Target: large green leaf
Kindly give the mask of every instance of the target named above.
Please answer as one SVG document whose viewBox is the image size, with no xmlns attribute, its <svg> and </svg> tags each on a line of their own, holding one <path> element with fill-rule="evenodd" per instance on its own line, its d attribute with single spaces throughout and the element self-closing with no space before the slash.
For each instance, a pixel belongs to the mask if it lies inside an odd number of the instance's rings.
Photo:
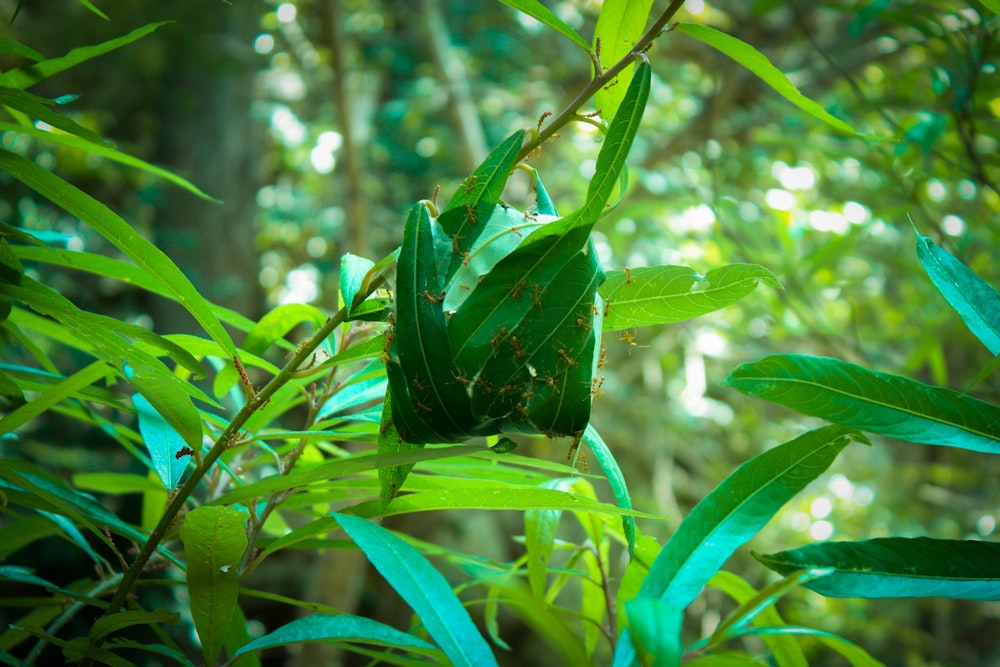
<svg viewBox="0 0 1000 667">
<path fill-rule="evenodd" d="M 341 615 L 313 614 L 292 621 L 244 645 L 233 654 L 234 658 L 251 652 L 285 645 L 309 642 L 360 642 L 424 653 L 436 652 L 435 647 L 422 639 L 368 618 L 351 615 Z"/>
<path fill-rule="evenodd" d="M 400 434 L 409 442 L 424 441 L 454 442 L 465 440 L 475 434 L 477 423 L 473 416 L 465 386 L 456 381 L 458 370 L 448 345 L 447 325 L 441 305 L 443 281 L 438 272 L 428 209 L 419 202 L 412 207 L 405 226 L 403 246 L 398 260 L 396 306 L 397 326 L 404 327 L 396 340 L 402 377 L 390 373 L 389 380 L 393 387 L 394 417 Z M 421 422 L 434 424 L 429 429 L 441 437 L 427 441 L 422 435 L 409 432 L 413 422 L 400 412 L 404 401 L 417 410 Z"/>
<path fill-rule="evenodd" d="M 993 355 L 1000 355 L 1000 295 L 995 288 L 981 279 L 964 264 L 939 246 L 931 238 L 917 234 L 917 251 L 920 262 L 933 283 L 970 329 Z"/>
<path fill-rule="evenodd" d="M 838 130 L 850 134 L 858 134 L 850 125 L 832 115 L 816 102 L 802 94 L 789 79 L 760 52 L 748 44 L 736 38 L 705 25 L 686 23 L 680 23 L 676 30 L 701 41 L 728 56 L 745 67 L 793 104 L 818 119 Z"/>
<path fill-rule="evenodd" d="M 492 652 L 447 581 L 420 552 L 392 533 L 366 520 L 342 514 L 335 514 L 339 524 L 364 553 L 372 564 L 393 588 L 410 606 L 421 620 L 427 632 L 454 665 L 478 667 L 498 664 Z"/>
<path fill-rule="evenodd" d="M 574 30 L 537 0 L 500 0 L 505 4 L 526 14 L 557 31 L 589 53 L 590 48 L 585 40 Z"/>
<path fill-rule="evenodd" d="M 0 150 L 0 166 L 18 180 L 92 227 L 140 266 L 156 276 L 175 300 L 187 309 L 204 328 L 227 352 L 228 356 L 236 356 L 236 347 L 205 299 L 166 254 L 136 232 L 120 217 L 95 199 L 29 160 L 5 150 Z"/>
<path fill-rule="evenodd" d="M 572 213 L 538 228 L 479 281 L 475 289 L 448 322 L 448 337 L 459 368 L 477 368 L 493 355 L 497 339 L 512 331 L 530 314 L 534 317 L 545 317 L 545 309 L 535 297 L 556 283 L 555 278 L 581 253 L 587 253 L 591 228 L 603 212 L 612 190 L 620 175 L 639 126 L 649 93 L 650 79 L 649 65 L 644 63 L 639 66 L 620 109 L 612 122 L 598 158 L 596 169 L 583 206 Z"/>
<path fill-rule="evenodd" d="M 184 545 L 187 562 L 187 581 L 192 618 L 201 642 L 206 664 L 214 664 L 231 626 L 231 619 L 237 604 L 239 585 L 238 564 L 247 546 L 247 539 L 245 530 L 246 516 L 237 510 L 219 506 L 201 506 L 194 509 L 185 517 L 180 533 Z"/>
<path fill-rule="evenodd" d="M 737 548 L 753 537 L 783 505 L 823 472 L 850 441 L 862 436 L 840 426 L 828 426 L 802 435 L 791 441 L 758 455 L 738 468 L 693 508 L 656 558 L 639 592 L 639 596 L 661 598 L 679 609 L 686 607 Z"/>
<path fill-rule="evenodd" d="M 805 584 L 808 588 L 830 597 L 894 598 L 905 597 L 939 597 L 984 600 L 1000 600 L 1000 543 L 995 542 L 892 537 L 855 542 L 823 542 L 773 554 L 753 554 L 757 559 L 771 569 L 783 574 L 803 568 L 824 568 L 833 570 L 832 574 Z"/>
<path fill-rule="evenodd" d="M 5 72 L 0 77 L 0 86 L 8 86 L 16 88 L 26 88 L 44 79 L 73 67 L 88 60 L 131 43 L 150 33 L 168 22 L 161 22 L 148 24 L 134 30 L 123 36 L 90 46 L 75 48 L 62 57 L 48 59 Z"/>
<path fill-rule="evenodd" d="M 710 270 L 704 277 L 688 267 L 676 266 L 641 267 L 624 271 L 609 271 L 600 292 L 606 302 L 604 328 L 609 331 L 687 320 L 726 307 L 752 292 L 761 282 L 781 290 L 782 285 L 776 276 L 766 268 L 751 264 L 733 264 Z"/>
<path fill-rule="evenodd" d="M 605 0 L 601 6 L 594 32 L 594 51 L 598 52 L 598 43 L 601 65 L 606 68 L 612 66 L 633 49 L 643 33 L 652 5 L 652 0 Z M 597 91 L 594 96 L 594 103 L 604 119 L 610 119 L 614 117 L 632 78 L 634 65 L 630 65 L 619 73 L 616 81 Z"/>
<path fill-rule="evenodd" d="M 878 434 L 924 444 L 943 445 L 990 453 L 1000 453 L 1000 408 L 950 389 L 927 385 L 902 376 L 868 370 L 859 366 L 835 359 L 790 354 L 769 356 L 757 362 L 739 365 L 722 383 L 745 393 L 779 403 L 802 413 Z"/>
</svg>

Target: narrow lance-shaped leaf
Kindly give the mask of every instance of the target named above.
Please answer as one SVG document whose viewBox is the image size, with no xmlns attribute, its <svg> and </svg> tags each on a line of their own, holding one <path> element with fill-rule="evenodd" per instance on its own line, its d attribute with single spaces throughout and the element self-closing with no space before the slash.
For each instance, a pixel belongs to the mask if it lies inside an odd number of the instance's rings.
<svg viewBox="0 0 1000 667">
<path fill-rule="evenodd" d="M 75 48 L 62 57 L 48 59 L 19 68 L 8 71 L 0 75 L 0 85 L 18 88 L 26 88 L 44 79 L 98 56 L 129 44 L 146 35 L 169 22 L 162 22 L 148 24 L 132 31 L 125 35 L 90 46 Z"/>
<path fill-rule="evenodd" d="M 792 571 L 784 578 L 769 585 L 757 593 L 742 601 L 739 608 L 732 612 L 715 630 L 707 641 L 707 645 L 713 646 L 739 635 L 742 630 L 769 611 L 773 611 L 776 601 L 794 589 L 831 573 L 831 568 L 812 568 Z"/>
<path fill-rule="evenodd" d="M 768 356 L 757 362 L 739 365 L 722 383 L 744 393 L 776 402 L 799 412 L 881 435 L 924 444 L 949 446 L 990 453 L 1000 453 L 1000 408 L 951 389 L 927 385 L 902 376 L 874 371 L 836 359 L 789 354 Z"/>
<path fill-rule="evenodd" d="M 227 352 L 229 356 L 237 356 L 236 347 L 207 302 L 178 267 L 157 247 L 139 235 L 130 225 L 104 205 L 80 190 L 34 163 L 9 151 L 0 150 L 0 167 L 17 179 L 68 212 L 86 222 L 136 263 L 158 278 L 169 293 L 197 319 L 204 328 Z"/>
<path fill-rule="evenodd" d="M 347 614 L 338 616 L 323 614 L 314 614 L 290 622 L 265 635 L 253 640 L 240 648 L 233 654 L 234 658 L 256 651 L 285 645 L 309 642 L 323 642 L 336 640 L 352 642 L 361 642 L 396 648 L 403 650 L 415 650 L 423 653 L 436 651 L 435 647 L 424 640 L 371 619 Z"/>
<path fill-rule="evenodd" d="M 169 171 L 122 152 L 102 143 L 96 143 L 74 135 L 49 131 L 33 127 L 0 122 L 0 131 L 16 132 L 46 141 L 69 147 L 90 153 L 148 173 L 168 181 L 206 200 L 219 203 L 219 201 L 204 192 L 189 181 Z"/>
<path fill-rule="evenodd" d="M 808 433 L 757 456 L 740 466 L 690 512 L 656 558 L 639 592 L 639 597 L 658 597 L 681 609 L 687 606 L 736 549 L 753 537 L 783 505 L 823 472 L 850 441 L 862 436 L 839 426 L 828 426 Z"/>
<path fill-rule="evenodd" d="M 590 48 L 585 40 L 574 30 L 537 0 L 500 0 L 505 4 L 526 14 L 557 31 L 589 53 Z"/>
<path fill-rule="evenodd" d="M 54 385 L 48 390 L 3 417 L 0 421 L 0 433 L 8 433 L 46 411 L 55 405 L 103 378 L 114 373 L 114 370 L 103 361 L 96 361 L 60 382 Z"/>
<path fill-rule="evenodd" d="M 247 545 L 244 515 L 233 508 L 217 506 L 200 506 L 191 511 L 185 518 L 180 533 L 188 563 L 187 580 L 192 617 L 202 646 L 206 664 L 214 664 L 224 643 L 238 599 L 239 583 L 238 564 Z"/>
<path fill-rule="evenodd" d="M 588 425 L 584 434 L 584 439 L 605 475 L 618 505 L 624 509 L 632 509 L 633 507 L 625 478 L 612 452 L 599 433 L 592 425 Z M 628 546 L 629 557 L 634 557 L 635 553 L 636 532 L 634 516 L 623 515 L 622 520 L 624 532 Z"/>
<path fill-rule="evenodd" d="M 148 449 L 154 470 L 161 480 L 167 490 L 173 490 L 178 485 L 191 456 L 181 452 L 187 449 L 186 442 L 141 394 L 133 394 L 132 401 L 138 416 L 140 432 Z"/>
<path fill-rule="evenodd" d="M 808 662 L 801 647 L 794 637 L 771 635 L 762 638 L 770 651 L 776 667 L 808 667 Z M 740 576 L 725 570 L 720 570 L 710 580 L 709 585 L 727 594 L 744 609 L 759 596 L 759 592 Z M 753 625 L 776 627 L 786 625 L 785 621 L 773 605 L 759 611 L 752 620 Z M 735 611 L 729 618 L 737 617 Z"/>
<path fill-rule="evenodd" d="M 917 234 L 917 251 L 920 262 L 936 287 L 969 328 L 993 355 L 1000 355 L 1000 295 L 994 287 L 980 278 L 964 264 L 939 246 L 931 238 Z"/>
<path fill-rule="evenodd" d="M 652 0 L 605 0 L 602 4 L 594 31 L 594 51 L 599 52 L 601 64 L 604 68 L 609 68 L 627 54 L 641 37 L 652 6 Z M 604 119 L 613 118 L 624 96 L 628 85 L 633 75 L 634 65 L 630 65 L 618 74 L 616 81 L 596 92 L 594 96 L 594 103 Z"/>
<path fill-rule="evenodd" d="M 855 542 L 823 542 L 773 554 L 753 554 L 765 566 L 782 574 L 802 568 L 823 568 L 833 570 L 828 576 L 805 584 L 808 588 L 830 597 L 892 598 L 909 597 L 939 597 L 981 600 L 1000 600 L 1000 543 L 981 541 L 891 537 Z"/>
<path fill-rule="evenodd" d="M 609 271 L 600 292 L 607 303 L 604 329 L 610 331 L 687 320 L 728 306 L 752 292 L 762 283 L 777 289 L 783 289 L 780 281 L 770 270 L 754 264 L 731 264 L 711 270 L 703 276 L 688 267 L 676 266 L 643 267 L 621 271 Z"/>
<path fill-rule="evenodd" d="M 742 65 L 760 78 L 777 92 L 799 108 L 836 129 L 849 134 L 858 134 L 851 126 L 832 115 L 816 102 L 802 94 L 789 79 L 760 52 L 748 44 L 736 38 L 705 25 L 686 23 L 680 23 L 675 30 L 699 40 L 723 53 Z"/>
<path fill-rule="evenodd" d="M 481 667 L 498 664 L 491 650 L 447 581 L 420 552 L 392 533 L 366 520 L 341 514 L 334 514 L 339 524 L 364 553 L 372 564 L 401 597 L 407 602 L 421 620 L 428 633 L 455 666 Z"/>
</svg>

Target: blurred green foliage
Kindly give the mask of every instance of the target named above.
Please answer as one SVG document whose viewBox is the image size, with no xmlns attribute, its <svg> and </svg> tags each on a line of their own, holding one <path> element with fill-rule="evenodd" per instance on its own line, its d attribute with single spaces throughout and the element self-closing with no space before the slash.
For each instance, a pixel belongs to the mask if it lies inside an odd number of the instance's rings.
<svg viewBox="0 0 1000 667">
<path fill-rule="evenodd" d="M 738 65 L 682 34 L 663 34 L 649 54 L 655 64 L 651 100 L 630 161 L 631 188 L 624 202 L 598 225 L 595 241 L 604 265 L 615 268 L 682 263 L 703 272 L 726 262 L 765 265 L 778 275 L 786 290 L 761 290 L 745 301 L 693 323 L 646 328 L 633 342 L 609 340 L 604 394 L 595 404 L 594 422 L 616 450 L 637 505 L 679 520 L 736 465 L 758 452 L 818 423 L 718 386 L 734 364 L 777 351 L 829 355 L 961 390 L 990 359 L 919 272 L 911 222 L 994 285 L 1000 285 L 1000 87 L 999 21 L 975 1 L 688 2 L 695 20 L 713 25 L 757 46 L 807 94 L 867 136 L 841 136 L 790 106 Z M 255 202 L 251 227 L 260 263 L 238 267 L 243 277 L 261 286 L 269 305 L 304 302 L 337 309 L 338 261 L 344 250 L 379 258 L 400 244 L 406 208 L 441 188 L 450 193 L 490 147 L 517 128 L 534 127 L 543 114 L 560 110 L 587 81 L 587 56 L 571 43 L 500 3 L 459 0 L 400 4 L 386 0 L 306 0 L 253 5 L 253 34 L 214 33 L 197 18 L 162 28 L 127 51 L 106 56 L 46 83 L 44 95 L 88 94 L 64 106 L 65 114 L 138 156 L 159 163 L 164 155 L 156 136 L 174 104 L 193 104 L 199 114 L 218 113 L 212 105 L 185 97 L 184 80 L 170 80 L 167 53 L 176 53 L 193 31 L 229 57 L 251 64 L 256 73 L 251 104 L 224 123 L 236 137 L 263 128 L 253 176 L 231 195 Z M 795 546 L 816 539 L 928 534 L 956 538 L 994 536 L 998 518 L 995 493 L 1000 463 L 959 450 L 913 447 L 882 439 L 875 448 L 849 448 L 830 472 L 798 498 L 752 543 L 762 551 Z M 998 616 L 986 603 L 835 600 L 804 593 L 786 599 L 785 618 L 840 634 L 901 665 L 996 664 Z M 3 133 L 0 143 L 79 184 L 146 233 L 172 224 L 157 213 L 169 185 L 101 159 Z M 568 127 L 532 161 L 557 202 L 582 202 L 600 139 L 594 127 L 582 122 Z M 83 7 L 69 6 L 57 14 L 25 2 L 10 35 L 48 55 L 107 39 L 115 30 Z M 0 173 L 0 219 L 19 226 L 62 233 L 72 249 L 101 249 L 103 242 L 70 216 L 38 200 Z M 75 302 L 157 328 L 143 300 L 115 283 L 80 284 L 54 273 L 43 277 Z M 108 1 L 100 5 L 118 27 L 170 18 L 175 9 Z M 600 2 L 567 0 L 546 4 L 580 34 L 591 35 Z M 717 620 L 723 596 L 710 590 L 686 622 L 706 626 Z M 68 469 L 106 467 L 77 448 L 59 453 Z M 532 197 L 529 179 L 517 175 L 506 196 L 523 208 Z M 974 396 L 997 402 L 1000 388 L 995 376 L 975 387 Z M 761 584 L 761 568 L 745 561 L 730 567 Z M 560 460 L 562 453 L 532 440 L 531 453 Z M 39 460 L 54 454 L 40 445 L 28 452 Z M 469 108 L 483 135 L 467 130 Z M 3 53 L 0 70 L 20 61 Z M 673 528 L 650 525 L 664 539 Z"/>
</svg>

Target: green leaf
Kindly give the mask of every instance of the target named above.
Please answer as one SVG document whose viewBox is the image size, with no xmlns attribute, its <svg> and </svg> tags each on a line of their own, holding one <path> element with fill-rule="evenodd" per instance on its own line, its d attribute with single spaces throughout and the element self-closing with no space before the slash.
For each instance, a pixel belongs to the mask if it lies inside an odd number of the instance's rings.
<svg viewBox="0 0 1000 667">
<path fill-rule="evenodd" d="M 120 630 L 137 625 L 149 625 L 163 623 L 174 624 L 180 622 L 180 614 L 162 609 L 150 612 L 139 610 L 134 610 L 114 613 L 100 617 L 91 627 L 88 637 L 97 644 L 109 635 Z"/>
<path fill-rule="evenodd" d="M 187 580 L 192 618 L 201 643 L 206 664 L 214 664 L 225 641 L 237 603 L 239 587 L 238 564 L 247 546 L 245 528 L 246 516 L 233 508 L 217 506 L 201 506 L 192 510 L 185 518 L 180 530 L 187 560 Z"/>
<path fill-rule="evenodd" d="M 777 628 L 767 627 L 756 627 L 747 629 L 743 634 L 763 637 L 775 635 L 802 636 L 808 636 L 816 638 L 828 647 L 838 652 L 855 667 L 885 667 L 884 664 L 874 658 L 863 649 L 842 637 L 824 631 L 811 628 L 792 626 L 782 626 Z"/>
<path fill-rule="evenodd" d="M 349 313 L 354 309 L 354 301 L 360 290 L 368 273 L 374 266 L 374 261 L 347 252 L 341 259 L 340 270 L 340 280 L 339 284 L 341 297 L 345 307 Z"/>
<path fill-rule="evenodd" d="M 102 143 L 91 141 L 75 135 L 49 131 L 30 126 L 25 126 L 8 123 L 0 122 L 0 131 L 6 131 L 18 133 L 90 153 L 148 173 L 168 181 L 206 200 L 221 203 L 218 199 L 211 197 L 189 181 L 169 171 L 117 150 Z"/>
<path fill-rule="evenodd" d="M 924 444 L 943 445 L 990 453 L 1000 453 L 1000 408 L 947 388 L 930 386 L 902 376 L 873 371 L 835 359 L 790 354 L 769 356 L 757 362 L 739 365 L 722 383 L 744 393 L 776 402 L 799 412 L 881 435 Z"/>
<path fill-rule="evenodd" d="M 204 328 L 227 352 L 228 356 L 236 356 L 236 349 L 230 337 L 213 312 L 207 300 L 202 296 L 178 267 L 161 250 L 138 234 L 120 217 L 95 199 L 32 162 L 7 150 L 0 150 L 0 166 L 18 180 L 92 227 L 140 266 L 158 278 L 175 300 L 188 310 Z"/>
<path fill-rule="evenodd" d="M 397 336 L 398 360 L 402 374 L 388 373 L 393 392 L 394 419 L 401 436 L 408 441 L 453 442 L 462 441 L 476 434 L 476 426 L 465 387 L 456 380 L 458 372 L 448 344 L 447 325 L 441 304 L 442 281 L 437 271 L 434 246 L 427 207 L 420 202 L 413 206 L 406 222 L 403 245 L 398 261 L 396 304 L 396 319 L 403 335 Z M 414 417 L 425 425 L 420 431 L 431 431 L 441 436 L 432 440 L 410 433 Z M 415 415 L 404 415 L 401 410 L 404 404 L 416 409 Z"/>
<path fill-rule="evenodd" d="M 190 455 L 180 453 L 187 448 L 187 443 L 141 394 L 133 394 L 132 399 L 138 418 L 140 432 L 148 449 L 153 467 L 167 490 L 173 490 L 178 485 L 190 459 Z"/>
<path fill-rule="evenodd" d="M 73 49 L 63 57 L 48 59 L 26 66 L 5 72 L 0 77 L 0 86 L 7 86 L 24 89 L 42 80 L 103 54 L 114 50 L 131 43 L 150 33 L 169 22 L 161 22 L 148 24 L 132 31 L 126 35 L 90 46 Z"/>
<path fill-rule="evenodd" d="M 630 634 L 638 648 L 640 654 L 646 656 L 642 663 L 668 666 L 678 666 L 684 651 L 681 641 L 681 628 L 683 617 L 683 609 L 675 606 L 665 600 L 640 597 L 628 601 L 625 605 L 628 627 Z"/>
<path fill-rule="evenodd" d="M 80 3 L 82 5 L 98 16 L 107 20 L 110 20 L 108 16 L 98 8 L 89 0 L 78 0 Z"/>
<path fill-rule="evenodd" d="M 786 577 L 769 585 L 752 596 L 742 601 L 739 608 L 733 611 L 716 629 L 708 639 L 707 646 L 713 646 L 740 635 L 745 628 L 768 611 L 773 612 L 776 601 L 798 587 L 830 574 L 832 568 L 810 568 L 791 571 Z"/>
<path fill-rule="evenodd" d="M 634 509 L 624 476 L 610 449 L 595 428 L 588 424 L 584 434 L 584 441 L 590 449 L 605 475 L 618 505 L 624 509 Z M 630 558 L 635 556 L 636 531 L 634 518 L 630 515 L 623 515 L 622 521 Z"/>
<path fill-rule="evenodd" d="M 88 490 L 111 495 L 118 495 L 163 490 L 160 486 L 145 476 L 126 473 L 101 472 L 93 473 L 77 473 L 72 476 L 73 484 L 76 488 L 82 491 Z"/>
<path fill-rule="evenodd" d="M 325 323 L 327 316 L 323 311 L 313 305 L 292 303 L 280 305 L 263 316 L 259 321 L 248 333 L 241 348 L 259 356 L 269 349 L 272 345 L 301 324 L 306 323 L 312 324 L 313 329 L 317 329 Z"/>
<path fill-rule="evenodd" d="M 162 372 L 159 367 L 145 362 L 133 349 L 126 358 L 126 364 L 130 381 L 139 393 L 181 438 L 191 449 L 200 450 L 203 438 L 203 428 L 201 416 L 187 393 L 185 383 L 172 374 Z"/>
<path fill-rule="evenodd" d="M 506 419 L 505 428 L 557 435 L 577 435 L 586 427 L 591 407 L 591 380 L 595 376 L 601 308 L 595 290 L 604 277 L 589 232 L 601 214 L 623 166 L 642 116 L 650 85 L 649 65 L 641 63 L 620 109 L 609 128 L 584 205 L 569 215 L 540 226 L 480 280 L 456 313 L 448 320 L 447 329 L 455 362 L 463 376 L 473 381 L 473 409 L 476 416 Z M 510 347 L 510 354 L 498 354 L 499 346 Z"/>
<path fill-rule="evenodd" d="M 140 326 L 82 310 L 70 301 L 49 287 L 26 276 L 21 276 L 17 284 L 0 284 L 0 292 L 20 301 L 40 313 L 56 319 L 105 353 L 107 362 L 116 365 L 131 352 L 139 354 L 141 350 L 131 347 L 123 337 L 137 340 L 164 351 L 179 364 L 198 377 L 202 377 L 206 374 L 196 359 L 186 350 L 171 341 Z M 142 351 L 146 363 L 163 366 L 149 355 Z"/>
<path fill-rule="evenodd" d="M 791 441 L 758 455 L 738 468 L 695 506 L 657 556 L 639 592 L 640 597 L 661 598 L 679 609 L 686 608 L 735 550 L 754 536 L 784 504 L 823 472 L 849 442 L 863 437 L 841 426 L 829 426 L 806 433 Z"/>
<path fill-rule="evenodd" d="M 0 433 L 8 433 L 38 416 L 44 413 L 52 407 L 94 383 L 114 373 L 114 370 L 102 361 L 96 361 L 70 376 L 15 410 L 0 418 Z"/>
<path fill-rule="evenodd" d="M 382 406 L 381 421 L 377 443 L 377 453 L 392 453 L 417 448 L 419 445 L 411 445 L 402 439 L 396 429 L 392 419 L 391 395 L 387 388 Z M 379 468 L 380 498 L 383 510 L 400 491 L 414 464 L 410 463 L 388 468 Z"/>
<path fill-rule="evenodd" d="M 590 48 L 586 41 L 574 30 L 557 16 L 536 0 L 500 0 L 505 4 L 532 17 L 542 23 L 552 28 L 588 52 Z"/>
<path fill-rule="evenodd" d="M 981 600 L 1000 600 L 1000 543 L 970 540 L 955 540 L 891 537 L 855 542 L 825 542 L 808 545 L 797 549 L 767 555 L 753 554 L 762 564 L 782 574 L 802 568 L 828 568 L 834 570 L 829 576 L 807 583 L 805 587 L 830 597 L 893 598 L 908 597 L 939 597 Z"/>
<path fill-rule="evenodd" d="M 366 454 L 344 459 L 330 460 L 310 468 L 297 468 L 288 475 L 270 477 L 235 489 L 212 501 L 212 504 L 232 504 L 267 495 L 279 491 L 298 488 L 313 483 L 325 483 L 331 479 L 343 477 L 382 468 L 438 459 L 468 455 L 483 451 L 481 447 L 460 445 L 449 447 L 418 449 L 382 454 Z"/>
<path fill-rule="evenodd" d="M 992 12 L 995 14 L 1000 14 L 1000 0 L 979 0 L 979 2 Z"/>
<path fill-rule="evenodd" d="M 532 509 L 524 511 L 524 530 L 528 578 L 531 591 L 536 598 L 544 599 L 548 575 L 549 562 L 554 548 L 557 531 L 562 512 L 554 509 Z M 540 487 L 565 492 L 573 485 L 575 479 L 570 478 L 547 480 Z"/>
<path fill-rule="evenodd" d="M 351 615 L 339 615 L 313 614 L 290 622 L 248 643 L 234 653 L 233 658 L 252 652 L 274 647 L 307 642 L 327 642 L 331 641 L 360 642 L 424 653 L 436 651 L 434 646 L 419 638 L 368 618 Z"/>
<path fill-rule="evenodd" d="M 49 108 L 54 102 L 16 88 L 0 86 L 0 106 L 22 112 L 31 119 L 44 122 L 53 127 L 76 136 L 93 143 L 99 144 L 104 140 L 94 132 L 82 126 L 67 116 L 56 113 Z"/>
<path fill-rule="evenodd" d="M 788 78 L 785 74 L 775 67 L 764 55 L 748 44 L 736 38 L 705 25 L 686 23 L 680 23 L 675 30 L 690 36 L 714 48 L 744 66 L 790 102 L 804 111 L 840 131 L 850 134 L 859 134 L 851 126 L 827 112 L 818 103 L 802 94 Z"/>
<path fill-rule="evenodd" d="M 800 645 L 794 638 L 778 635 L 769 635 L 762 638 L 770 651 L 776 667 L 808 667 L 808 662 Z M 751 601 L 758 599 L 760 593 L 741 577 L 724 569 L 715 574 L 707 584 L 724 592 L 740 604 L 741 608 L 750 608 Z M 783 626 L 785 622 L 774 606 L 773 605 L 758 609 L 752 606 L 757 612 L 752 620 L 755 625 Z M 729 618 L 737 618 L 735 611 Z"/>
<path fill-rule="evenodd" d="M 44 56 L 33 49 L 8 37 L 0 35 L 0 52 L 8 53 L 17 56 L 38 62 L 44 60 Z"/>
<path fill-rule="evenodd" d="M 552 489 L 536 488 L 527 489 L 522 487 L 514 486 L 507 488 L 488 487 L 469 489 L 442 489 L 401 495 L 396 498 L 380 513 L 378 501 L 358 504 L 345 511 L 362 516 L 375 516 L 380 514 L 387 516 L 423 511 L 451 509 L 508 510 L 524 511 L 529 510 L 566 510 L 576 512 L 592 512 L 614 516 L 629 515 L 647 518 L 658 519 L 662 517 L 633 510 L 624 509 L 608 503 L 598 502 L 578 495 Z"/>
<path fill-rule="evenodd" d="M 83 271 L 133 285 L 145 290 L 172 300 L 177 301 L 177 297 L 155 276 L 147 270 L 129 263 L 96 254 L 34 246 L 16 246 L 12 249 L 18 257 L 27 261 L 37 261 Z M 214 315 L 224 322 L 242 331 L 248 331 L 254 324 L 251 320 L 229 309 L 209 303 L 209 307 Z M 294 345 L 285 342 L 286 349 L 294 349 Z"/>
<path fill-rule="evenodd" d="M 776 276 L 766 268 L 752 264 L 731 264 L 711 270 L 704 277 L 688 267 L 676 266 L 643 267 L 622 271 L 609 271 L 599 291 L 606 302 L 604 329 L 610 331 L 681 321 L 697 317 L 730 305 L 752 292 L 762 283 L 781 290 L 782 285 Z"/>
<path fill-rule="evenodd" d="M 932 239 L 917 233 L 917 252 L 921 264 L 936 287 L 969 328 L 994 356 L 1000 355 L 1000 295 L 994 287 L 980 278 L 964 264 L 932 241 Z"/>
<path fill-rule="evenodd" d="M 605 0 L 601 6 L 594 32 L 594 51 L 599 53 L 602 65 L 606 68 L 612 66 L 631 51 L 642 35 L 652 7 L 652 0 Z M 595 105 L 604 119 L 612 119 L 615 115 L 633 75 L 634 65 L 630 65 L 619 73 L 615 82 L 597 91 L 594 96 Z"/>
<path fill-rule="evenodd" d="M 446 580 L 417 550 L 390 532 L 366 520 L 342 514 L 334 514 L 339 524 L 364 553 L 372 564 L 393 588 L 410 606 L 421 620 L 427 632 L 454 665 L 485 666 L 497 664 L 491 650 Z"/>
</svg>

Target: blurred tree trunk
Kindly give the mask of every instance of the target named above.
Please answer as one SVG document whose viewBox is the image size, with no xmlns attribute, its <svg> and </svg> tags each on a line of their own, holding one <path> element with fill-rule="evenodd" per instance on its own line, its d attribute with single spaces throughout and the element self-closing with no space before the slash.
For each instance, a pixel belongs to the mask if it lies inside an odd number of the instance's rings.
<svg viewBox="0 0 1000 667">
<path fill-rule="evenodd" d="M 261 176 L 259 168 L 263 149 L 263 127 L 250 114 L 259 59 L 252 48 L 262 8 L 254 3 L 196 3 L 175 6 L 175 19 L 186 28 L 173 34 L 176 38 L 165 44 L 167 65 L 162 81 L 155 161 L 169 166 L 224 203 L 216 206 L 176 188 L 166 189 L 156 226 L 156 244 L 169 254 L 206 297 L 252 318 L 260 316 L 264 302 L 258 279 L 258 257 L 254 241 L 255 198 Z M 192 318 L 174 304 L 160 301 L 152 311 L 156 329 L 162 332 L 189 330 L 195 326 Z"/>
</svg>

